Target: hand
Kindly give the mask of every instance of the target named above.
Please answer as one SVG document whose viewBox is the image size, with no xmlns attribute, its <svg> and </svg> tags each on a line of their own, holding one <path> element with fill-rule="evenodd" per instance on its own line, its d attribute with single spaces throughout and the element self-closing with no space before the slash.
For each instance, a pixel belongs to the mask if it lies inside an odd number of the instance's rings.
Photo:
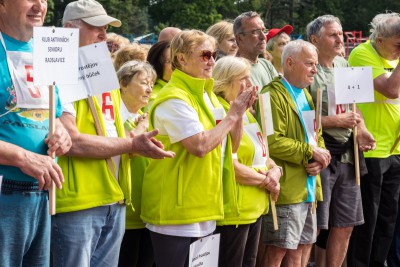
<svg viewBox="0 0 400 267">
<path fill-rule="evenodd" d="M 57 188 L 61 189 L 64 179 L 61 168 L 58 166 L 52 158 L 46 155 L 42 155 L 38 154 L 28 151 L 26 151 L 20 165 L 18 166 L 22 172 L 38 180 L 39 184 L 39 189 L 47 190 L 51 185 L 51 183 L 53 180 Z"/>
<path fill-rule="evenodd" d="M 361 115 L 355 112 L 346 112 L 348 113 L 343 113 L 336 115 L 337 117 L 338 127 L 349 129 L 352 128 L 362 121 Z"/>
<path fill-rule="evenodd" d="M 144 113 L 144 114 L 136 118 L 135 121 L 136 126 L 133 131 L 134 131 L 135 135 L 140 134 L 146 132 L 147 132 L 149 125 L 148 117 L 148 113 Z"/>
<path fill-rule="evenodd" d="M 51 157 L 53 157 L 53 153 L 55 152 L 55 156 L 60 156 L 66 154 L 70 149 L 72 145 L 71 137 L 70 136 L 67 131 L 59 120 L 57 118 L 56 123 L 56 125 L 54 133 L 50 138 L 48 135 L 44 141 L 48 146 L 50 148 L 47 150 L 47 154 Z"/>
<path fill-rule="evenodd" d="M 364 152 L 371 150 L 375 150 L 376 148 L 376 142 L 374 138 L 370 132 L 365 128 L 358 127 L 357 142 L 358 140 L 359 149 Z"/>
<path fill-rule="evenodd" d="M 307 163 L 306 169 L 307 173 L 311 176 L 315 176 L 319 174 L 324 168 L 323 169 L 323 165 L 316 161 L 308 164 Z"/>
<path fill-rule="evenodd" d="M 131 132 L 132 142 L 132 154 L 157 159 L 162 159 L 166 157 L 171 158 L 175 157 L 175 153 L 171 151 L 164 151 L 163 148 L 164 148 L 162 143 L 154 138 L 158 133 L 158 129 L 154 129 L 153 131 L 144 133 L 136 136 Z"/>
<path fill-rule="evenodd" d="M 317 147 L 318 146 L 312 146 L 313 152 L 312 158 L 316 161 L 318 162 L 325 168 L 328 166 L 331 159 L 331 156 L 329 151 L 325 149 Z"/>
<path fill-rule="evenodd" d="M 280 189 L 280 185 L 279 181 L 282 174 L 281 170 L 275 164 L 275 167 L 265 172 L 259 169 L 259 173 L 265 175 L 265 179 L 259 184 L 259 187 L 267 189 L 267 190 L 273 194 L 273 198 L 275 202 L 276 201 L 279 195 Z"/>
<path fill-rule="evenodd" d="M 227 116 L 232 115 L 236 115 L 241 119 L 244 113 L 254 102 L 256 98 L 256 87 L 250 87 L 246 88 L 244 84 L 241 84 L 238 95 L 237 96 L 235 100 L 230 103 L 231 105 L 229 110 Z"/>
</svg>

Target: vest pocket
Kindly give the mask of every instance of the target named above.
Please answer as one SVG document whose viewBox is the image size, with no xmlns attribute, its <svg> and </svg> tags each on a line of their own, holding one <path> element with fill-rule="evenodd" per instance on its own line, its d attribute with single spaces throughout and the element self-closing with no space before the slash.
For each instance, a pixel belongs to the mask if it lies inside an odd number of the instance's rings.
<svg viewBox="0 0 400 267">
<path fill-rule="evenodd" d="M 183 204 L 183 175 L 184 171 L 183 170 L 183 166 L 179 166 L 178 182 L 177 187 L 177 204 L 178 206 L 182 206 Z"/>
</svg>

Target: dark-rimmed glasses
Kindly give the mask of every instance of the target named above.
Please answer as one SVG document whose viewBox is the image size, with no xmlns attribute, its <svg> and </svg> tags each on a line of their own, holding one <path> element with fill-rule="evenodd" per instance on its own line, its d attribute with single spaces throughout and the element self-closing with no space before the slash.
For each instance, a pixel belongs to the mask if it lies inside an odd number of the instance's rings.
<svg viewBox="0 0 400 267">
<path fill-rule="evenodd" d="M 255 29 L 255 30 L 244 32 L 239 32 L 239 34 L 243 34 L 244 35 L 250 33 L 250 34 L 260 36 L 262 32 L 265 36 L 266 35 L 268 34 L 268 30 L 264 29 Z"/>
</svg>

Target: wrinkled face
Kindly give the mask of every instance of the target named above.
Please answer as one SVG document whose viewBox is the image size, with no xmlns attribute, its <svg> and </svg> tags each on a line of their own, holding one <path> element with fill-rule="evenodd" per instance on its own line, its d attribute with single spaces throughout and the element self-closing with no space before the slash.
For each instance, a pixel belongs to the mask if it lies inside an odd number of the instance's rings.
<svg viewBox="0 0 400 267">
<path fill-rule="evenodd" d="M 106 36 L 106 32 L 108 25 L 103 26 L 99 27 L 93 26 L 83 21 L 81 21 L 79 34 L 80 40 L 80 47 L 100 42 L 105 41 L 107 37 Z"/>
<path fill-rule="evenodd" d="M 236 35 L 237 41 L 241 51 L 245 52 L 247 54 L 261 54 L 265 50 L 266 46 L 266 40 L 265 27 L 263 22 L 260 17 L 254 17 L 250 19 L 244 19 L 240 32 Z"/>
<path fill-rule="evenodd" d="M 245 75 L 240 76 L 232 81 L 232 89 L 231 93 L 232 99 L 235 99 L 236 97 L 239 93 L 241 86 L 245 86 L 243 87 L 246 88 L 253 86 L 252 85 L 250 77 L 250 70 L 243 74 Z"/>
<path fill-rule="evenodd" d="M 303 88 L 307 87 L 313 83 L 315 74 L 317 73 L 318 56 L 317 52 L 304 47 L 303 50 L 296 56 L 287 59 L 292 61 L 289 63 L 290 71 L 294 77 L 293 81 L 293 85 L 299 88 Z"/>
<path fill-rule="evenodd" d="M 163 63 L 163 75 L 162 79 L 165 81 L 169 81 L 171 77 L 173 70 L 172 72 L 171 57 L 171 52 L 169 47 L 165 49 L 164 49 L 162 61 Z"/>
<path fill-rule="evenodd" d="M 139 72 L 133 76 L 131 80 L 126 86 L 122 86 L 121 88 L 124 93 L 128 95 L 131 100 L 130 103 L 138 110 L 146 106 L 147 105 L 152 92 L 152 88 L 154 83 L 150 76 L 145 72 Z"/>
<path fill-rule="evenodd" d="M 274 63 L 275 61 L 275 60 L 281 61 L 281 56 L 283 48 L 290 42 L 290 38 L 286 33 L 282 33 L 274 39 L 274 44 L 272 49 L 270 52 L 274 59 Z"/>
<path fill-rule="evenodd" d="M 384 58 L 388 60 L 395 60 L 399 58 L 400 56 L 400 36 L 393 36 L 388 38 L 378 37 L 376 40 L 376 49 L 380 55 Z"/>
<path fill-rule="evenodd" d="M 203 79 L 208 79 L 212 77 L 212 73 L 215 62 L 215 58 L 212 57 L 208 59 L 202 55 L 206 52 L 215 52 L 214 47 L 208 40 L 198 46 L 193 48 L 189 54 L 180 54 L 179 58 L 181 66 L 181 70 L 187 74 L 193 77 Z"/>
<path fill-rule="evenodd" d="M 343 31 L 341 26 L 337 22 L 333 22 L 325 25 L 321 28 L 320 37 L 312 36 L 312 42 L 318 49 L 320 55 L 326 55 L 330 57 L 340 56 L 343 50 Z"/>
<path fill-rule="evenodd" d="M 0 4 L 0 19 L 2 27 L 2 31 L 14 38 L 24 41 L 28 41 L 33 35 L 33 27 L 39 27 L 43 25 L 45 16 L 47 11 L 47 0 L 3 0 Z"/>
<path fill-rule="evenodd" d="M 235 56 L 237 52 L 238 48 L 237 43 L 236 45 L 236 40 L 233 34 L 227 34 L 223 40 L 218 44 L 218 49 L 227 55 L 230 55 Z"/>
</svg>

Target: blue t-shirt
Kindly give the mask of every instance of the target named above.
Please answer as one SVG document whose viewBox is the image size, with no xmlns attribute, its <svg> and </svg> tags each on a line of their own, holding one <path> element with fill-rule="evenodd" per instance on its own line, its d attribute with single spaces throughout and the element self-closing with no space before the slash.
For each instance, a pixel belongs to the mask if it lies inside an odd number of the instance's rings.
<svg viewBox="0 0 400 267">
<path fill-rule="evenodd" d="M 43 155 L 47 154 L 48 146 L 43 142 L 49 131 L 49 111 L 40 109 L 15 109 L 9 112 L 15 105 L 16 97 L 12 89 L 10 73 L 8 68 L 5 50 L 0 42 L 0 140 L 11 143 L 30 151 Z M 12 166 L 0 165 L 0 175 L 7 179 L 23 181 L 35 181 L 37 180 L 21 172 L 19 168 Z M 33 40 L 26 42 L 21 42 L 8 36 L 3 33 L 2 35 L 8 51 L 13 51 L 32 52 L 33 46 Z M 57 101 L 56 108 L 56 117 L 60 117 L 62 112 L 61 105 L 58 94 L 58 89 L 56 97 Z"/>
<path fill-rule="evenodd" d="M 307 111 L 311 110 L 303 89 L 288 84 L 285 79 L 280 80 L 286 88 L 290 94 L 296 106 L 303 128 L 307 143 L 309 142 L 304 121 L 301 115 L 302 110 L 303 111 Z M 304 202 L 314 202 L 315 200 L 316 181 L 316 177 L 314 176 L 307 175 L 307 181 L 306 186 L 308 194 L 307 200 Z"/>
</svg>

